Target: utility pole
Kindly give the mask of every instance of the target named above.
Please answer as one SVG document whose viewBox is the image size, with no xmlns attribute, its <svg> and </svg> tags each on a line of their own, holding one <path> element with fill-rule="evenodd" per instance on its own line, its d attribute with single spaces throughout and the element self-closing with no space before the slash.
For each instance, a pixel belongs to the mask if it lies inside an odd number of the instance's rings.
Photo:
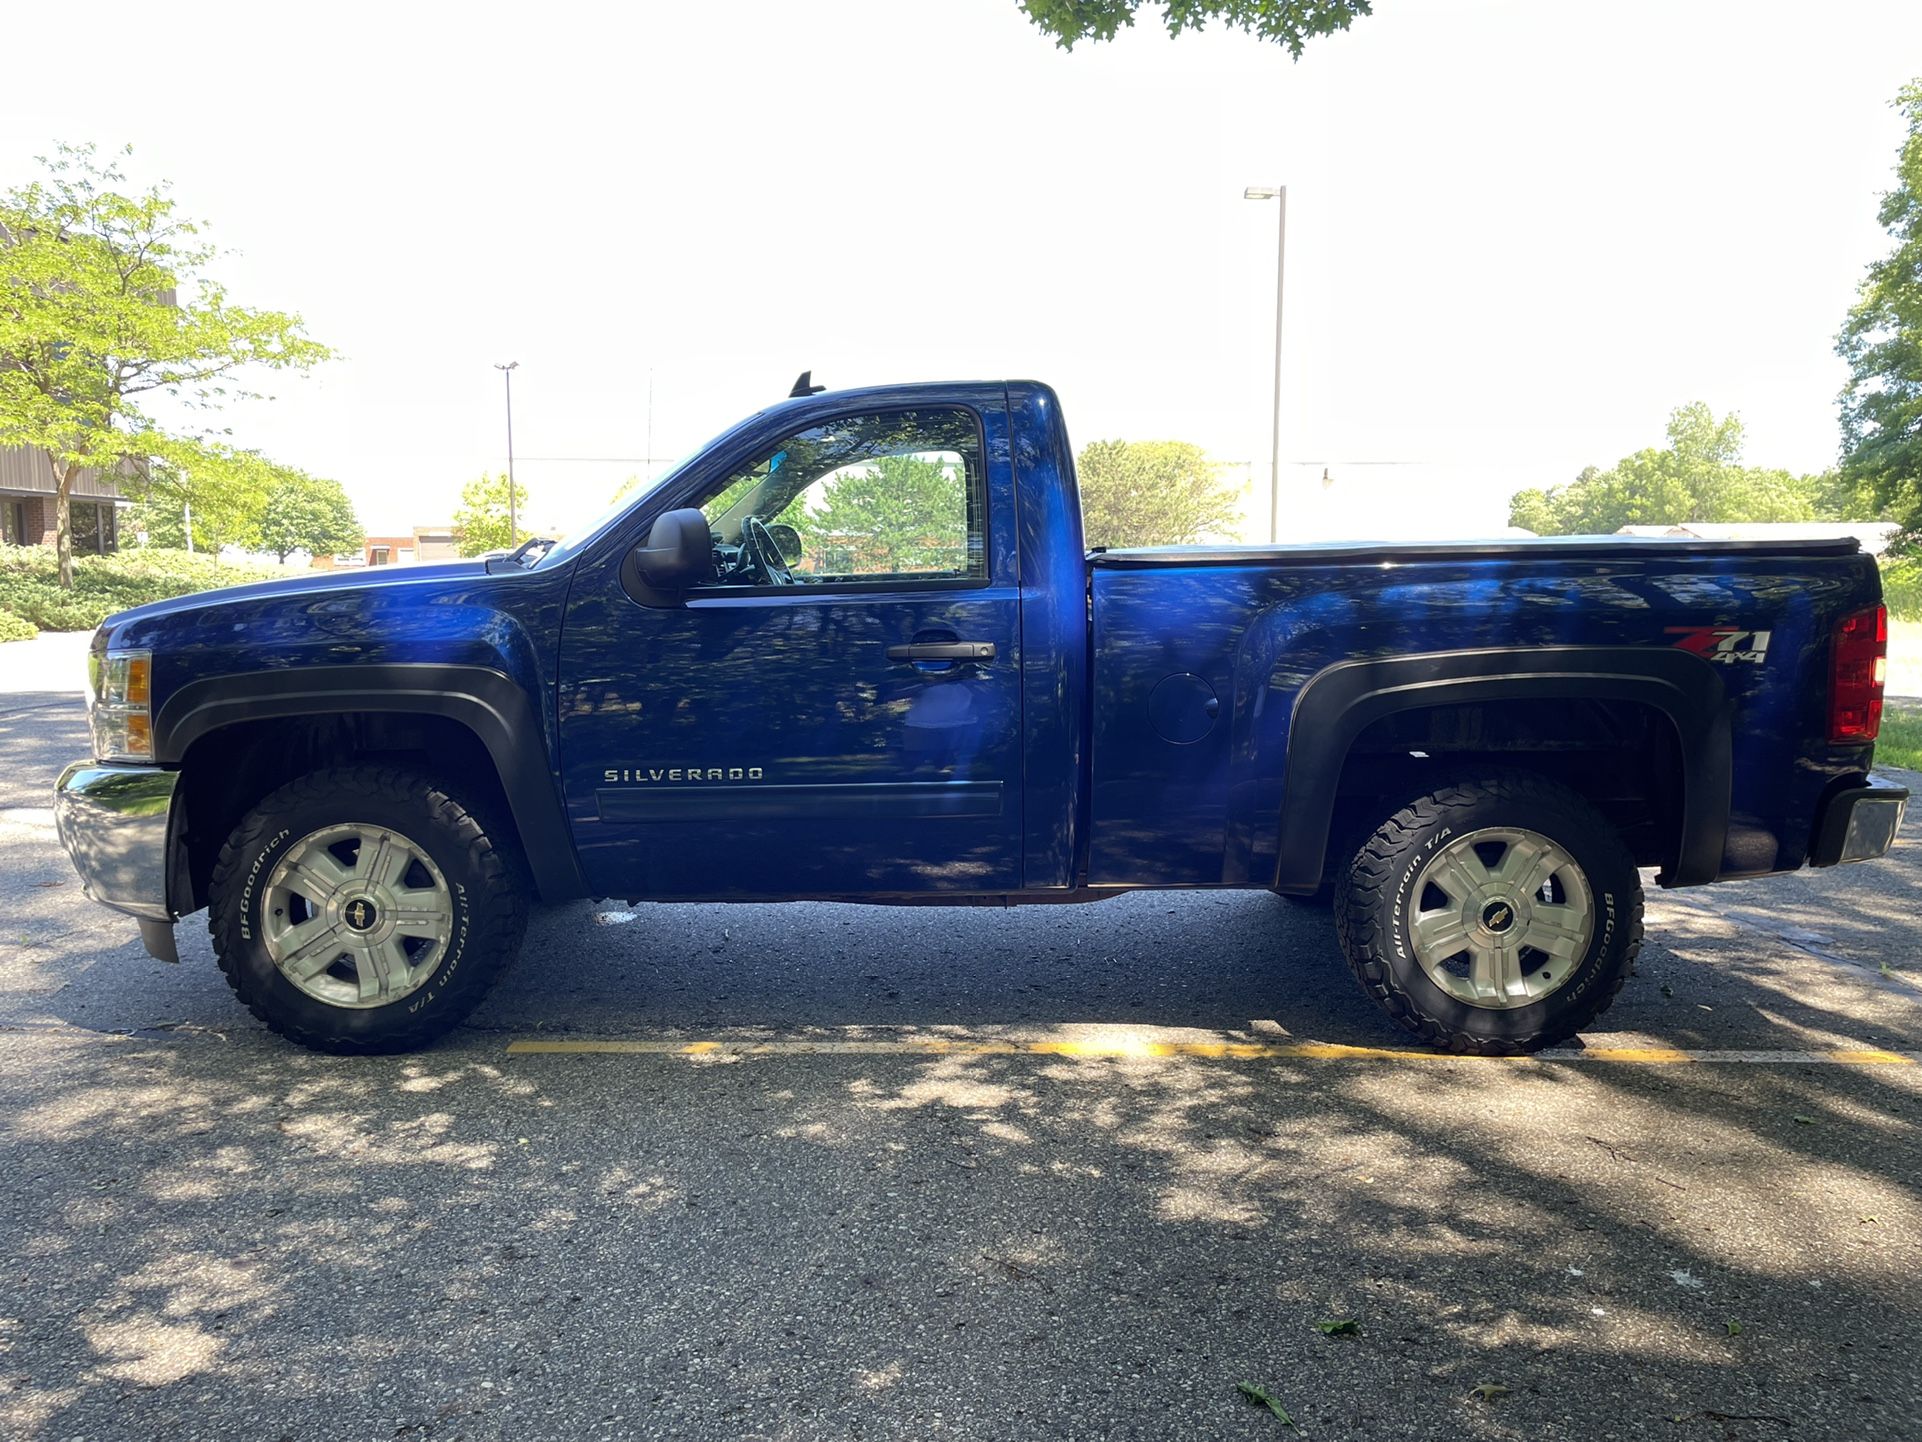
<svg viewBox="0 0 1922 1442">
<path fill-rule="evenodd" d="M 509 527 L 508 550 L 513 550 L 517 544 L 516 490 L 514 473 L 511 375 L 518 365 L 516 361 L 503 364 L 495 364 L 494 368 L 503 372 L 506 400 L 507 459 Z"/>
<path fill-rule="evenodd" d="M 1287 207 L 1287 186 L 1249 186 L 1244 191 L 1244 198 L 1252 200 L 1276 199 L 1278 204 L 1277 275 L 1276 288 L 1274 387 L 1271 445 L 1271 512 L 1270 543 L 1278 542 L 1278 518 L 1280 497 L 1279 454 L 1283 320 L 1283 296 L 1285 276 L 1285 250 Z"/>
</svg>

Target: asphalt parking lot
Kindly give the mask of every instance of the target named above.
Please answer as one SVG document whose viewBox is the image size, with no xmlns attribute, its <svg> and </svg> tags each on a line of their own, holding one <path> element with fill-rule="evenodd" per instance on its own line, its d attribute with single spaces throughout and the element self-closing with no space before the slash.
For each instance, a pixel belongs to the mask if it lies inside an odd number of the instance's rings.
<svg viewBox="0 0 1922 1442">
<path fill-rule="evenodd" d="M 1922 1006 L 1922 817 L 1887 863 L 1652 898 L 1641 970 L 1581 1054 L 1509 1063 L 1409 1054 L 1341 967 L 1326 914 L 1255 894 L 1138 895 L 1095 906 L 988 909 L 566 905 L 539 914 L 518 969 L 452 1042 L 415 1057 L 331 1060 L 281 1043 L 232 1002 L 197 918 L 182 925 L 178 968 L 146 959 L 129 923 L 86 901 L 51 828 L 51 781 L 87 744 L 78 700 L 12 646 L 0 662 L 0 1435 L 14 1439 L 275 1438 L 1470 1438 L 1881 1439 L 1922 1437 Z M 1247 1401 L 1237 1383 L 1263 1387 L 1293 1421 Z"/>
</svg>

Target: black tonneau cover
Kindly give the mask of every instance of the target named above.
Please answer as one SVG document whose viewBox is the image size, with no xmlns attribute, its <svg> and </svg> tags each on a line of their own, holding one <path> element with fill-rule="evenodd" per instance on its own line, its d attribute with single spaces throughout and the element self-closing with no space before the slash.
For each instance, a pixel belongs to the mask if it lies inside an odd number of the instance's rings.
<svg viewBox="0 0 1922 1442">
<path fill-rule="evenodd" d="M 1457 541 L 1371 542 L 1344 541 L 1275 545 L 1195 545 L 1092 551 L 1090 565 L 1114 568 L 1240 565 L 1274 566 L 1317 565 L 1355 561 L 1404 563 L 1497 558 L 1552 561 L 1606 559 L 1668 559 L 1698 555 L 1763 556 L 1855 555 L 1861 551 L 1857 538 L 1850 536 L 1807 539 L 1705 540 L 1690 537 L 1568 536 Z"/>
</svg>

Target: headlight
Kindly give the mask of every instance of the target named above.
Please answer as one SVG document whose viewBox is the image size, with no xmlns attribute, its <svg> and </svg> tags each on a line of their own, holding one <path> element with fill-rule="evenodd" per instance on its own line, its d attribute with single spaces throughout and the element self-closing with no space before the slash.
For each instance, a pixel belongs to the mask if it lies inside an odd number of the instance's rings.
<svg viewBox="0 0 1922 1442">
<path fill-rule="evenodd" d="M 110 650 L 103 656 L 90 656 L 90 719 L 94 757 L 101 761 L 151 761 L 154 755 L 150 706 L 152 656 L 148 650 Z"/>
</svg>

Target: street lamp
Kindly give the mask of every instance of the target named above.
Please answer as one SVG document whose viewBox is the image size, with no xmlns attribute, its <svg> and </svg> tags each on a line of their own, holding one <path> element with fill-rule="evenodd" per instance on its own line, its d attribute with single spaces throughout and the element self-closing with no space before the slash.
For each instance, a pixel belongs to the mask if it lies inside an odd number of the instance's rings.
<svg viewBox="0 0 1922 1442">
<path fill-rule="evenodd" d="M 507 454 L 509 526 L 508 550 L 512 550 L 517 542 L 517 525 L 513 454 L 511 374 L 518 365 L 516 361 L 503 364 L 495 364 L 494 368 L 503 373 L 506 396 Z"/>
<path fill-rule="evenodd" d="M 1271 543 L 1278 541 L 1278 516 L 1280 495 L 1279 474 L 1279 452 L 1283 318 L 1287 193 L 1285 186 L 1250 186 L 1244 189 L 1244 199 L 1261 201 L 1278 200 L 1277 278 L 1276 289 L 1274 389 L 1271 446 Z"/>
</svg>

